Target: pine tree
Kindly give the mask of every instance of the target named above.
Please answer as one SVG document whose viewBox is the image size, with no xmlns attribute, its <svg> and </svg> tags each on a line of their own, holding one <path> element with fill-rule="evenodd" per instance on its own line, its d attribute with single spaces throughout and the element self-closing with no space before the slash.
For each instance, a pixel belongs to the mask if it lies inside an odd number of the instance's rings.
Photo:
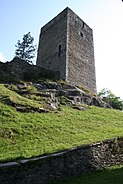
<svg viewBox="0 0 123 184">
<path fill-rule="evenodd" d="M 15 52 L 15 56 L 20 58 L 28 62 L 29 63 L 33 63 L 32 59 L 35 57 L 36 49 L 37 51 L 36 45 L 33 45 L 33 43 L 34 39 L 31 35 L 29 31 L 28 33 L 23 35 L 23 40 L 21 43 L 19 39 L 16 46 L 15 44 L 15 47 L 17 47 L 16 51 Z"/>
</svg>

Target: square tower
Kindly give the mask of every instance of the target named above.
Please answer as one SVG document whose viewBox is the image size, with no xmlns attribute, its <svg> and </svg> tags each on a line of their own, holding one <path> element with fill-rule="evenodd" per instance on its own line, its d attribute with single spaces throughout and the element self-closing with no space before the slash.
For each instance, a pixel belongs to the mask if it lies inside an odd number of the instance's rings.
<svg viewBox="0 0 123 184">
<path fill-rule="evenodd" d="M 68 82 L 73 85 L 83 86 L 84 87 L 95 93 L 96 91 L 96 87 L 95 66 L 94 55 L 93 36 L 93 32 L 91 28 L 74 13 L 71 9 L 67 8 L 64 10 L 59 14 L 43 27 L 42 26 L 39 41 L 38 53 L 37 58 L 37 62 L 36 64 L 46 69 L 49 69 L 55 71 L 59 71 L 60 74 L 59 79 L 64 80 Z"/>
</svg>

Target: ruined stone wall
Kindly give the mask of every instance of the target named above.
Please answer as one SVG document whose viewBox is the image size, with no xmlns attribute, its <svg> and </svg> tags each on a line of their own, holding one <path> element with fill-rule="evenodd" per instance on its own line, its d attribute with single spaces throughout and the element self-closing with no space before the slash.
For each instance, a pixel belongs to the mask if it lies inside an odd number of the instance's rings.
<svg viewBox="0 0 123 184">
<path fill-rule="evenodd" d="M 1 164 L 0 165 L 0 184 L 44 184 L 49 183 L 54 180 L 71 176 L 75 176 L 80 175 L 83 173 L 92 171 L 93 170 L 99 170 L 105 168 L 105 167 L 114 165 L 119 164 L 123 164 L 123 138 L 114 138 L 116 139 L 108 140 L 103 142 L 99 142 L 94 144 L 87 145 L 76 148 L 71 149 L 63 152 L 46 156 L 41 156 L 43 157 L 22 160 L 18 162 L 5 163 Z"/>
<path fill-rule="evenodd" d="M 67 80 L 71 83 L 75 85 L 80 85 L 84 86 L 93 92 L 96 92 L 96 86 L 95 67 L 94 54 L 93 37 L 93 33 L 92 29 L 77 16 L 73 11 L 69 9 L 68 14 L 68 76 Z"/>
<path fill-rule="evenodd" d="M 21 81 L 19 80 L 26 81 L 35 81 L 41 79 L 55 79 L 53 78 L 59 79 L 59 72 L 57 71 L 53 71 L 46 69 L 40 67 L 35 65 L 32 65 L 21 59 L 17 57 L 14 57 L 12 61 L 4 63 L 0 63 L 0 82 L 8 82 Z"/>
<path fill-rule="evenodd" d="M 67 24 L 67 11 L 64 11 L 62 12 L 48 23 L 43 27 L 42 27 L 40 36 L 39 41 L 38 53 L 37 58 L 37 62 L 36 64 L 47 69 L 58 71 L 60 71 L 60 79 L 66 80 L 66 50 Z"/>
</svg>

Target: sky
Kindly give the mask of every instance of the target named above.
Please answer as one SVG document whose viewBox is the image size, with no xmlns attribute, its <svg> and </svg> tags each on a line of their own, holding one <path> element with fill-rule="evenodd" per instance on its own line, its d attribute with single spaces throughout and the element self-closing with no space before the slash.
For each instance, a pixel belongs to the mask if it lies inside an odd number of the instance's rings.
<svg viewBox="0 0 123 184">
<path fill-rule="evenodd" d="M 3 62 L 12 60 L 15 54 L 16 45 L 18 40 L 22 40 L 23 35 L 31 31 L 31 34 L 34 38 L 34 43 L 38 45 L 39 36 L 40 32 L 40 28 L 44 25 L 60 12 L 67 7 L 71 8 L 75 13 L 93 29 L 95 59 L 96 73 L 97 89 L 98 93 L 101 89 L 106 88 L 110 90 L 117 96 L 121 97 L 123 100 L 123 2 L 120 0 L 0 0 L 0 61 L 4 61 Z"/>
</svg>

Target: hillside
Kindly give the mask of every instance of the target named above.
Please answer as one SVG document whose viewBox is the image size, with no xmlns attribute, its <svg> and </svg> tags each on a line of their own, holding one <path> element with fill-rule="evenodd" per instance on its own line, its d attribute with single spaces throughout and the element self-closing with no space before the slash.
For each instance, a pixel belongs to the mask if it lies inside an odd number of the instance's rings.
<svg viewBox="0 0 123 184">
<path fill-rule="evenodd" d="M 49 93 L 55 89 L 44 89 L 43 90 L 43 86 L 49 86 L 51 88 L 54 84 L 58 89 L 60 85 L 65 88 L 66 84 L 47 83 L 43 82 L 40 86 L 38 82 L 35 86 L 28 83 L 22 83 L 12 84 L 0 85 L 0 148 L 0 162 L 7 161 L 22 158 L 27 158 L 51 153 L 74 147 L 84 144 L 90 143 L 115 137 L 122 136 L 123 128 L 123 114 L 121 111 L 93 106 L 92 101 L 94 101 L 94 97 L 90 99 L 89 97 L 85 99 L 84 95 L 84 100 L 88 103 L 90 103 L 90 105 L 75 104 L 73 100 L 62 95 L 55 98 L 52 93 Z M 55 90 L 55 96 L 58 92 L 58 90 Z M 64 93 L 68 95 L 64 88 Z M 71 87 L 68 84 L 67 87 Z M 42 89 L 38 89 L 42 86 Z M 69 93 L 71 92 L 69 89 Z"/>
</svg>

